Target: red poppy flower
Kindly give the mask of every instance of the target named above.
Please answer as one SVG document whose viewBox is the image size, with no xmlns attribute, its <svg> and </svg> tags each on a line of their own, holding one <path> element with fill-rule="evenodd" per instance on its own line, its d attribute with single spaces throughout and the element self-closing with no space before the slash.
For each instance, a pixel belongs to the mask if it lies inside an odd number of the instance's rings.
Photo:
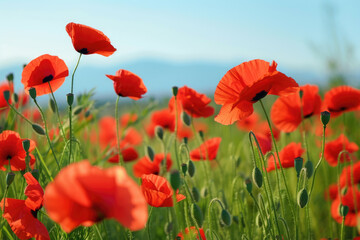
<svg viewBox="0 0 360 240">
<path fill-rule="evenodd" d="M 125 169 L 118 166 L 107 169 L 101 169 L 95 166 L 91 166 L 87 160 L 81 162 L 72 164 L 61 170 L 54 180 L 45 188 L 44 202 L 44 206 L 48 213 L 50 218 L 59 224 L 63 228 L 65 232 L 70 232 L 75 228 L 79 226 L 90 226 L 100 221 L 105 218 L 113 218 L 132 231 L 139 230 L 145 227 L 148 215 L 146 202 L 141 192 L 139 187 L 126 173 Z"/>
<path fill-rule="evenodd" d="M 127 113 L 123 114 L 120 118 L 120 123 L 122 127 L 126 127 L 131 123 L 135 122 L 138 118 L 137 114 L 133 113 Z"/>
<path fill-rule="evenodd" d="M 194 118 L 205 117 L 205 118 L 210 116 L 214 114 L 214 108 L 211 106 L 209 106 L 211 99 L 209 98 L 204 94 L 202 94 L 197 92 L 193 89 L 186 86 L 184 86 L 180 88 L 179 87 L 177 96 L 178 108 L 179 113 L 183 110 L 188 114 Z M 171 111 L 175 111 L 175 99 L 176 98 L 172 97 L 169 102 L 169 107 Z"/>
<path fill-rule="evenodd" d="M 357 144 L 353 142 L 349 142 L 345 135 L 341 134 L 338 138 L 332 141 L 330 141 L 325 144 L 325 148 L 324 155 L 325 159 L 329 164 L 331 166 L 336 166 L 338 162 L 338 156 L 341 151 L 345 150 L 351 153 L 355 152 L 359 150 L 359 148 Z M 343 154 L 339 162 L 350 161 L 348 154 Z"/>
<path fill-rule="evenodd" d="M 171 187 L 169 182 L 163 177 L 157 175 L 151 174 L 147 175 L 145 174 L 141 176 L 142 182 L 141 189 L 146 200 L 148 204 L 154 207 L 173 207 L 173 200 L 172 198 L 173 194 L 173 190 Z M 176 192 L 176 198 L 177 202 L 178 202 L 186 198 L 185 196 Z"/>
<path fill-rule="evenodd" d="M 339 182 L 341 187 L 355 185 L 359 183 L 360 183 L 360 162 L 356 162 L 352 167 L 351 165 L 344 167 L 340 176 Z M 351 176 L 351 169 L 353 170 Z M 353 184 L 352 182 L 353 180 Z"/>
<path fill-rule="evenodd" d="M 341 203 L 344 205 L 349 207 L 349 211 L 345 218 L 345 220 L 344 224 L 347 226 L 355 227 L 357 224 L 357 218 L 360 217 L 360 212 L 356 212 L 355 209 L 358 209 L 359 209 L 360 205 L 360 191 L 356 188 L 358 187 L 348 187 L 345 194 L 341 196 L 341 202 L 339 196 L 332 202 L 331 209 L 331 214 L 334 219 L 339 223 L 343 222 L 342 221 L 342 216 L 340 216 L 339 208 Z M 356 208 L 355 207 L 354 194 L 357 200 L 356 207 Z"/>
<path fill-rule="evenodd" d="M 360 106 L 360 90 L 353 88 L 349 86 L 340 86 L 333 88 L 325 94 L 324 99 L 324 105 L 325 109 L 331 113 L 331 117 L 335 117 L 345 112 L 351 111 L 358 110 Z"/>
<path fill-rule="evenodd" d="M 0 84 L 0 110 L 2 110 L 8 108 L 8 105 L 5 99 L 4 94 L 5 91 L 9 91 L 10 93 L 14 93 L 13 84 L 8 82 L 9 81 L 5 81 Z M 11 97 L 9 100 L 9 104 L 13 103 L 12 102 Z"/>
<path fill-rule="evenodd" d="M 134 100 L 138 100 L 143 97 L 141 96 L 147 92 L 147 89 L 143 82 L 141 78 L 135 74 L 129 71 L 122 69 L 121 69 L 117 71 L 115 75 L 106 75 L 108 78 L 114 81 L 114 87 L 115 91 L 119 96 L 124 97 L 128 97 Z"/>
<path fill-rule="evenodd" d="M 191 237 L 196 236 L 196 239 L 200 239 L 198 235 L 198 232 L 195 226 L 191 226 L 190 228 L 185 228 L 185 233 L 181 232 L 177 235 L 178 238 L 179 236 L 181 240 L 183 240 L 185 236 L 185 240 L 186 239 L 191 239 Z M 204 230 L 201 228 L 199 228 L 200 235 L 202 240 L 206 240 L 206 238 Z"/>
<path fill-rule="evenodd" d="M 109 38 L 102 32 L 98 30 L 85 25 L 74 23 L 72 22 L 66 25 L 66 30 L 72 41 L 74 47 L 76 51 L 82 54 L 97 54 L 102 55 L 107 57 L 113 54 L 116 50 L 111 44 Z"/>
<path fill-rule="evenodd" d="M 271 132 L 268 123 L 265 121 L 264 121 L 259 124 L 258 125 L 255 131 L 256 135 L 258 134 L 262 134 L 269 137 L 269 139 L 272 139 Z M 272 131 L 275 139 L 278 140 L 279 140 L 280 136 L 280 131 L 274 126 L 272 126 Z"/>
<path fill-rule="evenodd" d="M 124 162 L 130 162 L 136 160 L 138 157 L 138 153 L 136 149 L 130 146 L 126 147 L 121 147 L 121 152 Z M 113 163 L 119 163 L 119 159 L 118 152 L 116 148 L 113 148 L 110 153 L 111 155 L 109 159 L 106 161 Z"/>
<path fill-rule="evenodd" d="M 256 129 L 257 125 L 258 124 L 260 120 L 260 116 L 255 112 L 253 112 L 253 114 L 247 117 L 242 120 L 238 121 L 236 125 L 237 125 L 238 128 L 244 131 L 254 131 Z"/>
<path fill-rule="evenodd" d="M 22 113 L 25 117 L 33 122 L 40 122 L 41 118 L 41 114 L 39 110 L 36 108 L 27 108 L 22 111 Z"/>
<path fill-rule="evenodd" d="M 331 184 L 328 188 L 324 193 L 324 196 L 325 200 L 335 200 L 337 198 L 338 194 L 338 186 L 335 182 L 335 184 Z"/>
<path fill-rule="evenodd" d="M 26 153 L 23 148 L 22 143 L 25 139 L 21 139 L 19 134 L 13 131 L 5 130 L 0 135 L 0 169 L 4 171 L 6 166 L 11 165 L 11 171 L 18 171 L 26 169 L 26 165 L 25 161 Z M 30 155 L 30 167 L 35 163 L 35 157 L 31 153 L 35 148 L 35 142 L 30 139 L 29 157 Z"/>
<path fill-rule="evenodd" d="M 263 154 L 265 154 L 270 151 L 271 151 L 272 147 L 272 141 L 271 137 L 268 136 L 264 134 L 260 133 L 255 133 L 255 135 L 257 139 L 260 146 L 260 148 Z M 254 143 L 255 145 L 255 142 Z"/>
<path fill-rule="evenodd" d="M 247 62 L 245 62 L 229 70 L 220 81 L 215 91 L 215 102 L 222 106 L 219 114 L 215 117 L 215 121 L 225 125 L 231 124 L 238 120 L 244 119 L 253 113 L 253 104 L 264 97 L 268 94 L 281 96 L 285 96 L 296 92 L 299 88 L 297 83 L 291 78 L 276 70 L 277 64 L 274 60 L 271 65 L 266 61 L 257 59 Z"/>
<path fill-rule="evenodd" d="M 175 130 L 175 114 L 172 113 L 169 109 L 165 108 L 165 109 L 154 111 L 151 116 L 151 121 L 145 128 L 145 129 L 147 133 L 150 137 L 154 137 L 155 133 L 155 128 L 156 126 L 160 126 L 165 129 L 167 129 L 172 132 Z"/>
<path fill-rule="evenodd" d="M 51 89 L 54 92 L 64 83 L 65 79 L 68 75 L 68 69 L 64 61 L 56 56 L 46 55 L 42 55 L 28 63 L 24 69 L 23 69 L 21 82 L 24 84 L 24 87 L 27 92 L 31 88 L 35 88 L 37 96 L 51 93 Z M 49 84 L 52 85 L 50 90 Z"/>
<path fill-rule="evenodd" d="M 220 137 L 216 137 L 208 140 L 201 144 L 199 148 L 195 149 L 190 152 L 190 156 L 191 160 L 195 161 L 204 160 L 209 159 L 207 160 L 212 160 L 216 158 L 219 147 L 221 140 L 221 138 Z"/>
<path fill-rule="evenodd" d="M 298 157 L 301 157 L 305 150 L 301 148 L 301 143 L 297 143 L 293 142 L 283 148 L 279 153 L 281 164 L 283 168 L 289 168 L 294 167 L 294 159 Z M 275 164 L 273 156 L 271 156 L 268 161 L 267 171 L 269 172 L 273 170 L 275 170 Z M 280 167 L 278 159 L 276 161 L 277 168 L 280 169 Z"/>
<path fill-rule="evenodd" d="M 303 91 L 303 96 L 301 100 L 299 94 L 292 94 L 288 96 L 283 96 L 277 99 L 274 103 L 271 110 L 271 118 L 275 126 L 279 129 L 284 132 L 291 132 L 297 129 L 300 124 L 302 120 L 301 113 L 301 106 L 303 111 L 303 117 L 308 118 L 312 116 L 320 113 L 321 105 L 321 98 L 318 92 L 318 87 L 314 85 L 306 85 L 299 88 Z"/>
<path fill-rule="evenodd" d="M 28 198 L 25 200 L 23 200 L 8 198 L 5 199 L 5 206 L 4 205 L 4 200 L 2 200 L 0 204 L 2 209 L 5 207 L 5 209 L 3 216 L 8 222 L 11 228 L 16 235 L 20 239 L 27 239 L 34 238 L 38 240 L 50 240 L 48 232 L 46 228 L 37 218 L 37 214 L 39 210 L 42 206 L 44 192 L 38 181 L 28 172 L 23 175 L 28 185 L 25 190 L 25 194 Z"/>
<path fill-rule="evenodd" d="M 19 108 L 20 106 L 22 107 L 26 105 L 29 101 L 29 95 L 25 92 L 23 91 L 19 93 L 18 96 L 18 102 L 16 104 L 16 108 Z"/>
<path fill-rule="evenodd" d="M 153 174 L 158 175 L 160 172 L 161 163 L 164 159 L 164 155 L 165 154 L 161 153 L 160 154 L 156 154 L 153 161 L 152 161 L 146 156 L 145 156 L 138 161 L 138 162 L 134 164 L 133 168 L 134 174 L 136 177 L 140 177 L 144 174 Z M 168 171 L 169 171 L 172 165 L 172 161 L 170 157 L 170 154 L 167 154 L 166 159 L 167 172 Z"/>
</svg>

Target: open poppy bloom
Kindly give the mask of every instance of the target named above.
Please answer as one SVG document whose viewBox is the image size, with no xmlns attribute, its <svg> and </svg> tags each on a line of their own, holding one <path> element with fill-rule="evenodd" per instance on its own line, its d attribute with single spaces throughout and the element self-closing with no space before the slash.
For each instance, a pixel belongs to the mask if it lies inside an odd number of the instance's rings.
<svg viewBox="0 0 360 240">
<path fill-rule="evenodd" d="M 121 69 L 117 71 L 115 75 L 105 75 L 114 82 L 114 87 L 116 94 L 122 97 L 128 97 L 134 100 L 138 100 L 142 98 L 142 95 L 146 93 L 147 89 L 143 82 L 141 78 L 135 74 L 127 70 Z"/>
<path fill-rule="evenodd" d="M 314 115 L 320 114 L 321 106 L 321 98 L 318 92 L 318 87 L 314 85 L 306 85 L 299 88 L 304 92 L 301 100 L 299 94 L 292 94 L 287 96 L 283 96 L 277 99 L 274 103 L 271 110 L 271 118 L 275 126 L 279 129 L 284 132 L 291 132 L 297 129 L 300 124 L 302 120 L 301 113 L 301 107 L 303 112 L 303 118 L 305 119 L 310 117 Z"/>
<path fill-rule="evenodd" d="M 359 150 L 359 148 L 357 144 L 353 142 L 349 142 L 349 141 L 344 134 L 341 134 L 338 138 L 332 141 L 327 142 L 325 145 L 324 155 L 325 159 L 329 164 L 331 166 L 336 166 L 338 163 L 338 156 L 341 151 L 345 150 L 351 153 L 355 152 Z M 350 161 L 350 157 L 346 154 L 342 154 L 340 161 L 342 163 L 346 161 Z"/>
<path fill-rule="evenodd" d="M 330 112 L 332 118 L 340 115 L 345 112 L 357 110 L 359 110 L 360 104 L 360 90 L 357 89 L 349 86 L 340 86 L 333 88 L 325 94 L 324 99 L 324 106 L 326 110 Z"/>
<path fill-rule="evenodd" d="M 345 218 L 345 220 L 344 224 L 347 226 L 351 226 L 353 227 L 357 225 L 357 220 L 360 216 L 360 212 L 355 212 L 357 211 L 355 210 L 360 208 L 360 192 L 357 188 L 356 186 L 348 186 L 345 194 L 341 196 L 341 201 L 340 200 L 340 196 L 338 195 L 336 199 L 332 202 L 331 209 L 331 214 L 334 219 L 339 223 L 343 222 L 342 221 L 342 216 L 340 216 L 340 212 L 339 210 L 341 202 L 343 205 L 344 205 L 349 207 L 349 211 Z"/>
<path fill-rule="evenodd" d="M 66 25 L 66 30 L 72 41 L 74 47 L 76 51 L 82 54 L 88 55 L 89 54 L 97 54 L 102 55 L 107 57 L 113 54 L 116 50 L 111 44 L 109 38 L 102 32 L 98 30 L 85 25 L 74 23 L 72 22 Z"/>
<path fill-rule="evenodd" d="M 193 239 L 190 237 L 196 236 L 196 239 L 200 239 L 198 235 L 198 232 L 195 226 L 191 226 L 190 228 L 185 228 L 184 232 L 185 233 L 181 232 L 177 235 L 178 238 L 179 236 L 181 240 L 186 239 Z M 206 238 L 204 230 L 201 228 L 199 228 L 200 235 L 202 240 L 206 240 Z"/>
<path fill-rule="evenodd" d="M 13 84 L 8 82 L 9 81 L 5 81 L 0 84 L 0 111 L 9 107 L 8 106 L 6 99 L 5 101 L 4 92 L 6 91 L 10 91 L 8 92 L 13 93 L 14 91 Z M 11 96 L 8 101 L 10 105 L 12 102 Z"/>
<path fill-rule="evenodd" d="M 136 149 L 134 147 L 130 146 L 122 147 L 120 145 L 122 157 L 124 162 L 130 162 L 136 160 L 138 157 L 138 153 Z M 117 148 L 112 148 L 110 154 L 110 158 L 107 159 L 108 162 L 115 163 L 119 163 L 119 157 Z"/>
<path fill-rule="evenodd" d="M 42 188 L 36 179 L 32 175 L 29 171 L 23 175 L 28 185 L 25 190 L 26 200 L 23 200 L 8 198 L 5 199 L 5 206 L 4 205 L 4 200 L 2 200 L 0 204 L 2 209 L 5 207 L 5 209 L 3 216 L 8 222 L 11 228 L 16 235 L 20 239 L 27 239 L 34 238 L 37 240 L 50 240 L 48 232 L 46 228 L 37 218 L 37 212 L 41 209 L 43 202 L 43 197 L 44 193 Z"/>
<path fill-rule="evenodd" d="M 27 93 L 30 88 L 35 88 L 37 96 L 51 93 L 51 89 L 54 93 L 64 82 L 69 73 L 68 69 L 64 61 L 58 57 L 46 54 L 42 55 L 28 63 L 24 69 L 23 69 L 21 82 L 22 82 Z"/>
<path fill-rule="evenodd" d="M 25 92 L 23 91 L 19 93 L 18 96 L 18 101 L 15 106 L 17 107 L 15 108 L 19 108 L 19 106 L 23 107 L 24 106 L 29 102 L 29 95 Z"/>
<path fill-rule="evenodd" d="M 204 160 L 209 159 L 207 160 L 212 160 L 216 158 L 219 147 L 221 140 L 221 138 L 220 137 L 216 137 L 208 140 L 201 144 L 199 148 L 195 149 L 190 152 L 190 156 L 191 160 L 195 161 Z"/>
<path fill-rule="evenodd" d="M 301 143 L 297 143 L 293 142 L 283 148 L 279 153 L 280 161 L 283 168 L 289 168 L 294 167 L 294 162 L 295 158 L 301 157 L 305 150 L 301 147 Z M 274 158 L 275 157 L 271 156 L 268 161 L 267 171 L 269 172 L 275 170 L 275 165 Z M 280 168 L 279 161 L 277 158 L 276 163 L 276 165 L 279 170 Z"/>
<path fill-rule="evenodd" d="M 172 132 L 175 130 L 175 114 L 171 112 L 168 108 L 163 109 L 155 111 L 152 113 L 150 122 L 145 128 L 145 129 L 147 133 L 150 137 L 154 137 L 155 133 L 155 130 L 156 126 L 160 126 L 165 129 L 167 129 Z"/>
<path fill-rule="evenodd" d="M 224 125 L 228 125 L 234 123 L 235 121 L 244 119 L 253 113 L 253 104 L 260 100 L 269 94 L 273 95 L 284 96 L 295 93 L 299 88 L 299 87 L 295 80 L 276 70 L 277 64 L 274 60 L 270 66 L 270 63 L 263 60 L 256 59 L 248 62 L 245 62 L 229 70 L 220 81 L 216 88 L 214 97 L 217 104 L 222 105 L 222 107 L 219 113 L 215 118 L 216 121 Z"/>
<path fill-rule="evenodd" d="M 20 171 L 26 169 L 26 163 L 25 161 L 26 153 L 23 147 L 22 142 L 26 139 L 21 139 L 19 133 L 9 130 L 4 130 L 0 135 L 0 170 L 6 170 L 6 166 L 10 165 L 12 171 Z M 35 163 L 35 157 L 31 153 L 35 148 L 36 145 L 34 141 L 30 140 L 29 157 L 30 155 L 30 167 Z"/>
<path fill-rule="evenodd" d="M 170 185 L 170 184 L 164 177 L 152 174 L 146 175 L 145 174 L 141 176 L 142 182 L 141 189 L 146 200 L 149 205 L 155 207 L 173 207 L 173 200 L 172 198 L 173 194 L 173 190 Z M 176 193 L 176 201 L 178 202 L 183 200 L 186 198 L 184 195 Z"/>
<path fill-rule="evenodd" d="M 349 165 L 349 166 L 344 167 L 341 173 L 339 181 L 340 185 L 340 187 L 355 185 L 358 185 L 356 184 L 360 183 L 360 162 L 357 162 L 352 165 L 354 166 Z M 351 176 L 351 169 L 353 170 Z"/>
<path fill-rule="evenodd" d="M 331 184 L 328 188 L 329 189 L 325 190 L 324 195 L 325 200 L 335 200 L 337 198 L 338 194 L 338 186 L 335 182 L 335 184 Z"/>
<path fill-rule="evenodd" d="M 119 166 L 114 167 L 107 169 L 102 169 L 95 166 L 91 166 L 88 161 L 83 161 L 69 165 L 62 169 L 53 181 L 45 188 L 44 202 L 44 206 L 47 211 L 50 218 L 59 224 L 68 233 L 78 226 L 90 226 L 106 218 L 111 218 L 115 219 L 123 225 L 133 231 L 144 228 L 148 217 L 147 205 L 138 185 L 127 175 L 125 169 Z"/>
<path fill-rule="evenodd" d="M 240 129 L 244 131 L 254 131 L 256 129 L 257 125 L 260 121 L 260 116 L 255 112 L 254 111 L 251 115 L 237 122 L 236 126 Z"/>
<path fill-rule="evenodd" d="M 138 161 L 138 162 L 134 164 L 133 168 L 134 174 L 136 177 L 140 177 L 144 174 L 153 174 L 157 175 L 161 172 L 160 171 L 161 164 L 164 159 L 164 155 L 163 153 L 159 153 L 154 156 L 154 160 L 152 162 L 149 157 L 145 156 Z M 166 163 L 167 171 L 169 171 L 172 165 L 172 161 L 170 157 L 170 154 L 166 154 Z"/>
<path fill-rule="evenodd" d="M 205 118 L 210 116 L 214 114 L 214 108 L 211 106 L 209 106 L 211 99 L 209 98 L 204 94 L 199 93 L 193 89 L 186 86 L 184 86 L 180 88 L 179 87 L 177 96 L 178 108 L 179 114 L 182 110 L 184 111 L 191 116 L 195 118 L 203 117 Z M 169 109 L 174 112 L 175 112 L 175 99 L 176 98 L 172 97 L 169 102 Z"/>
<path fill-rule="evenodd" d="M 133 113 L 127 113 L 123 114 L 120 118 L 120 123 L 122 127 L 126 127 L 130 124 L 135 122 L 138 118 L 137 114 Z"/>
</svg>

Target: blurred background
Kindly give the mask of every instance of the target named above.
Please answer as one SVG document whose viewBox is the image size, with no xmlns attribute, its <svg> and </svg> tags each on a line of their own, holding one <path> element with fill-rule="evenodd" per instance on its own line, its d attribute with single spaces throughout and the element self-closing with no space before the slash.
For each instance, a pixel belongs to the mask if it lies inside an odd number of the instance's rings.
<svg viewBox="0 0 360 240">
<path fill-rule="evenodd" d="M 320 85 L 346 83 L 358 87 L 360 80 L 360 61 L 359 57 L 360 33 L 360 1 L 315 1 L 311 0 L 297 1 L 204 1 L 165 1 L 68 1 L 8 1 L 0 0 L 0 80 L 5 79 L 8 73 L 14 72 L 16 89 L 22 89 L 21 78 L 22 65 L 45 53 L 58 56 L 64 60 L 72 73 L 78 56 L 65 29 L 66 23 L 73 22 L 84 24 L 103 31 L 110 39 L 117 51 L 108 58 L 98 55 L 88 55 L 83 57 L 77 72 L 75 82 L 75 94 L 96 88 L 95 99 L 112 101 L 116 98 L 111 81 L 104 74 L 115 74 L 116 70 L 123 68 L 131 71 L 142 77 L 148 89 L 145 99 L 154 96 L 171 96 L 171 87 L 187 85 L 212 97 L 219 80 L 228 70 L 244 61 L 259 58 L 269 61 L 274 60 L 278 63 L 278 69 L 294 79 L 301 84 L 312 83 Z M 65 94 L 70 91 L 70 76 L 56 94 L 59 101 L 65 101 Z"/>
</svg>

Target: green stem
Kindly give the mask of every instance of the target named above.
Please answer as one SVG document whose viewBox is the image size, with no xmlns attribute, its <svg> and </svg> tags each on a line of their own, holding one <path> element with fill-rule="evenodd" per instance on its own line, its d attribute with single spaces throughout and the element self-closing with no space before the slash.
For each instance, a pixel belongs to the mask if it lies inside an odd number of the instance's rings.
<svg viewBox="0 0 360 240">
<path fill-rule="evenodd" d="M 149 240 L 151 239 L 150 228 L 150 222 L 153 210 L 154 207 L 150 207 L 150 210 L 146 226 L 148 238 Z"/>
<path fill-rule="evenodd" d="M 120 143 L 121 139 L 120 140 L 120 135 L 119 130 L 120 132 L 119 124 L 118 109 L 118 105 L 120 98 L 120 96 L 117 96 L 117 98 L 115 106 L 115 113 L 116 129 L 117 144 L 118 152 L 119 162 L 120 166 L 124 166 L 124 162 L 121 151 Z"/>
<path fill-rule="evenodd" d="M 33 125 L 33 123 L 23 115 L 14 108 L 13 105 L 9 104 L 9 102 L 7 102 L 8 106 L 18 115 L 20 116 L 27 122 L 31 125 Z"/>
<path fill-rule="evenodd" d="M 345 216 L 342 217 L 341 230 L 341 240 L 344 240 L 344 226 Z"/>
<path fill-rule="evenodd" d="M 59 125 L 62 136 L 65 142 L 66 140 L 65 133 L 63 127 L 60 116 L 57 102 L 55 96 L 54 96 L 52 88 L 50 82 L 48 82 L 50 90 L 51 90 L 52 99 L 54 100 L 56 113 L 57 114 L 57 118 Z"/>
</svg>

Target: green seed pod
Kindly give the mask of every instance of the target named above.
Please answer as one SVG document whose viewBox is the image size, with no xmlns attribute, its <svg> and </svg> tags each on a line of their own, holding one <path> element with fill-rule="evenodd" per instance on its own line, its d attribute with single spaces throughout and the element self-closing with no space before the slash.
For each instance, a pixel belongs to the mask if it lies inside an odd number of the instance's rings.
<svg viewBox="0 0 360 240">
<path fill-rule="evenodd" d="M 194 161 L 189 160 L 188 167 L 188 172 L 191 178 L 192 177 L 193 177 L 195 173 L 196 170 L 195 165 L 193 162 Z"/>
<path fill-rule="evenodd" d="M 322 111 L 320 117 L 321 121 L 325 127 L 329 122 L 330 120 L 330 116 L 331 114 L 327 111 Z"/>
<path fill-rule="evenodd" d="M 32 126 L 33 130 L 40 135 L 45 135 L 45 130 L 39 125 L 35 123 L 33 123 Z"/>
<path fill-rule="evenodd" d="M 151 161 L 152 162 L 154 161 L 154 157 L 155 155 L 154 151 L 150 146 L 146 146 L 146 147 L 145 151 L 147 155 Z"/>
<path fill-rule="evenodd" d="M 13 73 L 11 73 L 7 75 L 6 78 L 9 82 L 10 82 L 14 80 L 14 76 Z"/>
<path fill-rule="evenodd" d="M 251 195 L 252 191 L 252 183 L 250 179 L 251 178 L 246 178 L 245 181 L 245 185 L 247 190 Z"/>
<path fill-rule="evenodd" d="M 343 205 L 341 204 L 339 208 L 339 210 L 340 216 L 345 217 L 346 217 L 349 211 L 349 207 L 345 205 Z"/>
<path fill-rule="evenodd" d="M 49 106 L 53 113 L 57 112 L 56 111 L 55 101 L 51 98 L 49 100 Z"/>
<path fill-rule="evenodd" d="M 80 114 L 83 109 L 83 107 L 79 106 L 78 106 L 74 108 L 74 115 L 76 115 Z"/>
<path fill-rule="evenodd" d="M 184 144 L 188 144 L 188 137 L 184 137 L 183 140 Z"/>
<path fill-rule="evenodd" d="M 88 118 L 89 117 L 91 113 L 89 109 L 88 111 L 85 112 L 85 118 Z"/>
<path fill-rule="evenodd" d="M 313 175 L 314 169 L 313 163 L 309 160 L 305 163 L 306 173 L 308 179 Z"/>
<path fill-rule="evenodd" d="M 189 115 L 185 112 L 182 112 L 181 115 L 182 120 L 185 125 L 190 126 L 191 124 L 191 119 Z"/>
<path fill-rule="evenodd" d="M 176 236 L 175 240 L 182 240 L 182 237 L 180 236 Z"/>
<path fill-rule="evenodd" d="M 191 206 L 191 214 L 194 219 L 195 220 L 197 225 L 200 227 L 202 227 L 203 221 L 203 214 L 200 207 L 196 204 L 194 202 Z"/>
<path fill-rule="evenodd" d="M 225 224 L 223 225 L 229 226 L 231 225 L 232 219 L 230 213 L 226 210 L 224 208 L 221 212 L 221 221 Z"/>
<path fill-rule="evenodd" d="M 188 167 L 186 163 L 182 163 L 181 166 L 182 172 L 185 176 L 188 169 Z"/>
<path fill-rule="evenodd" d="M 5 100 L 7 101 L 5 102 L 8 102 L 10 98 L 10 91 L 6 90 L 7 91 L 3 91 L 3 95 Z"/>
<path fill-rule="evenodd" d="M 16 175 L 12 172 L 8 172 L 10 173 L 7 173 L 6 178 L 6 182 L 8 188 L 14 180 L 15 176 Z"/>
<path fill-rule="evenodd" d="M 200 136 L 203 141 L 204 141 L 204 134 L 202 130 L 200 130 L 199 133 Z"/>
<path fill-rule="evenodd" d="M 253 181 L 258 188 L 261 188 L 262 186 L 263 181 L 263 177 L 261 172 L 259 168 L 257 167 L 256 166 L 253 170 L 252 175 Z"/>
<path fill-rule="evenodd" d="M 177 86 L 173 86 L 172 88 L 173 96 L 176 97 L 178 93 L 178 87 Z"/>
<path fill-rule="evenodd" d="M 37 95 L 36 93 L 36 89 L 32 87 L 32 88 L 29 89 L 29 94 L 31 98 L 35 100 Z"/>
<path fill-rule="evenodd" d="M 18 95 L 19 94 L 13 93 L 12 97 L 14 102 L 17 103 L 19 99 Z"/>
<path fill-rule="evenodd" d="M 299 93 L 300 99 L 302 99 L 303 95 L 303 90 L 300 90 Z"/>
<path fill-rule="evenodd" d="M 155 133 L 157 137 L 161 140 L 163 140 L 164 132 L 163 128 L 160 126 L 156 126 L 155 129 Z"/>
<path fill-rule="evenodd" d="M 233 219 L 232 217 L 233 223 L 234 221 L 237 225 L 239 222 L 239 217 L 237 216 L 233 216 Z"/>
<path fill-rule="evenodd" d="M 30 147 L 30 140 L 28 139 L 24 139 L 22 142 L 23 150 L 24 148 L 25 152 L 28 152 Z"/>
<path fill-rule="evenodd" d="M 203 187 L 201 190 L 201 195 L 203 198 L 207 197 L 208 193 L 208 191 L 207 187 Z"/>
<path fill-rule="evenodd" d="M 260 214 L 258 213 L 255 219 L 255 222 L 256 224 L 259 228 L 262 227 L 263 224 Z"/>
<path fill-rule="evenodd" d="M 297 202 L 300 208 L 304 208 L 307 205 L 308 201 L 308 194 L 306 189 L 302 189 L 298 192 L 297 197 Z"/>
<path fill-rule="evenodd" d="M 200 200 L 200 194 L 197 188 L 195 187 L 193 187 L 192 190 L 192 195 L 196 203 L 197 202 Z"/>
<path fill-rule="evenodd" d="M 175 191 L 180 188 L 181 179 L 180 174 L 178 170 L 172 170 L 170 176 L 170 183 L 172 187 Z"/>
<path fill-rule="evenodd" d="M 298 157 L 294 159 L 294 167 L 297 173 L 297 177 L 299 178 L 300 174 L 303 164 L 303 158 L 299 157 Z"/>
<path fill-rule="evenodd" d="M 65 96 L 67 96 L 67 102 L 69 106 L 72 106 L 74 99 L 74 95 L 75 94 L 69 93 Z"/>
<path fill-rule="evenodd" d="M 35 169 L 31 171 L 31 173 L 36 180 L 40 180 L 39 179 L 40 174 L 38 169 Z"/>
</svg>

